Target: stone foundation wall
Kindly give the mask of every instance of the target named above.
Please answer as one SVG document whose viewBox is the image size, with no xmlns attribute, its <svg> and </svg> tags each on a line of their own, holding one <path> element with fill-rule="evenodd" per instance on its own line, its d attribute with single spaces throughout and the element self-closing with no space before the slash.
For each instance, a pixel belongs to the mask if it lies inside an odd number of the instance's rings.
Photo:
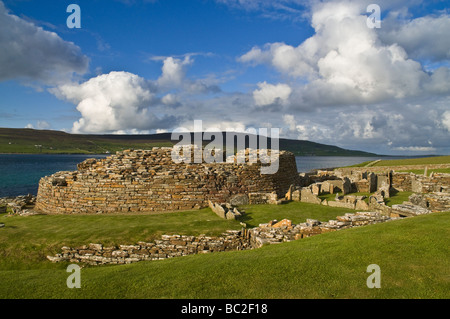
<svg viewBox="0 0 450 319">
<path fill-rule="evenodd" d="M 432 193 L 414 194 L 409 197 L 410 202 L 423 208 L 429 209 L 434 212 L 450 211 L 450 193 L 436 192 L 437 193 Z"/>
<path fill-rule="evenodd" d="M 342 179 L 347 178 L 351 181 L 352 187 L 352 191 L 357 192 L 374 192 L 379 189 L 384 185 L 388 185 L 399 191 L 422 193 L 441 192 L 450 193 L 450 174 L 442 173 L 433 173 L 429 176 L 418 175 L 407 172 L 397 172 L 393 169 L 414 169 L 415 165 L 409 168 L 403 166 L 401 167 L 387 167 L 375 168 L 371 167 L 365 168 L 342 168 L 334 171 L 320 172 L 319 177 L 324 178 L 340 178 Z M 432 165 L 430 166 L 445 167 L 450 166 L 449 164 Z M 428 172 L 433 171 L 429 167 Z"/>
<path fill-rule="evenodd" d="M 339 168 L 334 171 L 336 175 L 336 171 L 343 175 L 347 176 L 352 174 L 356 174 L 359 172 L 387 173 L 391 171 L 397 172 L 410 170 L 415 169 L 422 169 L 427 168 L 428 172 L 430 172 L 434 169 L 450 168 L 450 163 L 447 164 L 428 164 L 412 165 L 390 166 L 384 166 L 362 167 L 349 167 Z"/>
<path fill-rule="evenodd" d="M 218 237 L 200 236 L 168 235 L 163 235 L 160 240 L 152 242 L 139 242 L 134 245 L 124 245 L 105 247 L 101 244 L 91 244 L 73 248 L 69 247 L 62 247 L 62 252 L 54 256 L 46 256 L 50 261 L 55 262 L 67 261 L 92 265 L 111 264 L 127 264 L 141 261 L 158 260 L 195 254 L 202 254 L 222 251 L 243 250 L 249 248 L 249 242 L 247 238 L 241 236 L 241 231 L 229 231 Z"/>
<path fill-rule="evenodd" d="M 53 256 L 47 256 L 47 259 L 53 262 L 61 262 L 65 261 L 92 265 L 113 264 L 127 264 L 142 261 L 158 260 L 195 254 L 199 254 L 226 251 L 254 249 L 259 248 L 265 244 L 275 244 L 305 238 L 324 233 L 355 227 L 384 222 L 395 219 L 376 212 L 358 212 L 354 214 L 345 214 L 327 222 L 321 222 L 317 220 L 309 219 L 304 223 L 294 225 L 290 220 L 272 221 L 266 224 L 261 224 L 255 228 L 238 231 L 230 230 L 218 237 L 173 235 L 162 235 L 160 240 L 152 242 L 139 242 L 133 245 L 124 245 L 105 247 L 101 244 L 91 244 L 73 248 L 69 247 L 61 247 L 62 252 Z"/>
<path fill-rule="evenodd" d="M 411 173 L 401 172 L 397 173 L 393 173 L 392 176 L 392 187 L 400 191 L 411 192 L 412 190 L 412 181 L 415 175 Z"/>
<path fill-rule="evenodd" d="M 417 193 L 446 192 L 450 192 L 450 174 L 440 173 L 433 173 L 432 176 L 428 176 L 418 175 L 410 173 L 404 173 L 401 172 L 397 173 L 392 173 L 392 187 L 398 190 L 405 191 L 411 191 Z"/>
<path fill-rule="evenodd" d="M 279 154 L 279 168 L 275 174 L 261 174 L 261 162 L 251 163 L 240 163 L 192 163 L 175 163 L 171 158 L 171 148 L 154 148 L 150 150 L 124 151 L 100 160 L 89 159 L 78 165 L 78 170 L 71 172 L 59 172 L 51 176 L 45 177 L 40 180 L 36 206 L 36 210 L 48 213 L 63 213 L 61 214 L 155 211 L 171 211 L 196 209 L 208 206 L 208 200 L 218 203 L 227 202 L 234 194 L 263 193 L 276 193 L 279 197 L 283 197 L 291 185 L 297 183 L 299 179 L 294 154 L 282 150 Z M 246 154 L 257 155 L 259 151 L 246 149 Z"/>
<path fill-rule="evenodd" d="M 347 213 L 343 216 L 337 216 L 335 220 L 330 220 L 327 222 L 322 222 L 313 219 L 309 219 L 304 223 L 296 224 L 292 224 L 290 220 L 274 221 L 264 224 L 259 225 L 259 227 L 249 230 L 249 237 L 252 248 L 258 248 L 266 244 L 273 244 L 301 239 L 329 232 L 384 222 L 397 219 L 386 216 L 378 212 L 358 212 L 354 214 Z"/>
</svg>

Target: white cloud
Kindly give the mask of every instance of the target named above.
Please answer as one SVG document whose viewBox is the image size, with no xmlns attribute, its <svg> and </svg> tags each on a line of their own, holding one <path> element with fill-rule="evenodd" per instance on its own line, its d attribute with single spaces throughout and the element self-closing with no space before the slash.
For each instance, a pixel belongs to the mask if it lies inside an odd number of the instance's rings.
<svg viewBox="0 0 450 319">
<path fill-rule="evenodd" d="M 63 84 L 48 90 L 57 97 L 68 101 L 76 105 L 76 109 L 81 113 L 81 118 L 73 124 L 72 133 L 103 133 L 107 132 L 117 134 L 142 134 L 154 130 L 163 130 L 176 125 L 179 120 L 191 112 L 182 113 L 176 109 L 188 100 L 201 94 L 221 91 L 218 87 L 213 84 L 214 78 L 192 80 L 186 77 L 186 67 L 193 63 L 190 53 L 182 59 L 171 57 L 165 57 L 157 60 L 163 60 L 161 75 L 156 81 L 148 80 L 131 73 L 122 71 L 118 72 L 114 71 L 107 74 L 102 74 L 92 78 L 81 84 L 75 83 Z"/>
<path fill-rule="evenodd" d="M 179 97 L 172 93 L 168 93 L 170 94 L 165 95 L 161 100 L 163 104 L 170 106 L 179 106 L 180 104 Z"/>
<path fill-rule="evenodd" d="M 283 119 L 284 123 L 288 125 L 290 131 L 296 131 L 296 122 L 294 116 L 290 114 L 285 114 L 284 116 L 283 114 Z"/>
<path fill-rule="evenodd" d="M 40 120 L 38 121 L 37 122 L 37 128 L 40 129 L 48 129 L 52 126 L 46 121 Z"/>
<path fill-rule="evenodd" d="M 88 66 L 89 59 L 82 54 L 80 48 L 74 44 L 63 40 L 56 33 L 47 31 L 39 27 L 34 24 L 9 13 L 1 0 L 0 3 L 0 81 L 15 79 L 36 81 L 51 85 L 70 79 L 74 72 L 81 74 L 86 73 Z"/>
<path fill-rule="evenodd" d="M 380 30 L 380 38 L 386 43 L 396 43 L 405 49 L 409 56 L 416 59 L 426 59 L 434 61 L 450 60 L 450 39 L 449 35 L 450 29 L 450 15 L 444 14 L 437 16 L 425 16 L 414 19 L 402 20 L 398 20 L 397 15 L 393 14 L 383 20 L 383 26 Z"/>
<path fill-rule="evenodd" d="M 218 92 L 221 90 L 213 83 L 208 82 L 214 82 L 214 80 L 203 79 L 193 80 L 186 77 L 186 68 L 194 62 L 191 57 L 198 54 L 191 53 L 186 55 L 182 59 L 171 57 L 154 57 L 153 60 L 163 60 L 162 73 L 156 82 L 159 88 L 159 91 L 170 90 L 179 90 L 184 93 L 191 94 L 214 92 Z"/>
<path fill-rule="evenodd" d="M 403 151 L 424 152 L 432 152 L 436 151 L 436 148 L 432 147 L 411 146 L 408 147 L 397 147 L 393 148 L 394 150 Z"/>
<path fill-rule="evenodd" d="M 275 85 L 269 84 L 264 81 L 264 82 L 258 84 L 259 89 L 253 91 L 253 96 L 256 106 L 262 106 L 281 103 L 281 104 L 285 103 L 288 99 L 292 91 L 289 85 L 280 83 Z"/>
<path fill-rule="evenodd" d="M 107 132 L 136 129 L 143 130 L 155 127 L 164 126 L 163 120 L 162 122 L 150 111 L 149 107 L 158 101 L 153 93 L 155 85 L 136 75 L 126 72 L 113 72 L 92 78 L 81 84 L 69 84 L 60 86 L 50 91 L 58 97 L 65 99 L 77 105 L 77 109 L 81 114 L 81 118 L 73 124 L 72 132 L 77 133 L 86 132 L 90 133 Z"/>
<path fill-rule="evenodd" d="M 45 130 L 46 129 L 50 129 L 51 125 L 46 121 L 41 120 L 37 121 L 37 126 L 36 124 L 37 129 Z M 25 128 L 34 129 L 34 125 L 30 123 L 28 123 L 25 127 Z"/>
<path fill-rule="evenodd" d="M 421 64 L 409 58 L 404 48 L 396 43 L 385 44 L 380 40 L 377 30 L 368 28 L 366 24 L 367 17 L 360 3 L 344 1 L 342 2 L 325 2 L 314 5 L 311 21 L 315 34 L 296 47 L 282 43 L 266 44 L 263 48 L 255 47 L 238 59 L 242 62 L 270 65 L 283 75 L 287 75 L 294 79 L 299 79 L 306 83 L 293 88 L 292 100 L 295 107 L 300 108 L 328 105 L 367 104 L 418 95 L 438 90 L 442 93 L 450 93 L 450 86 L 442 83 L 442 78 L 446 84 L 450 78 L 447 73 L 448 68 L 444 68 L 436 75 L 424 72 Z M 433 76 L 439 78 L 434 81 Z"/>
<path fill-rule="evenodd" d="M 176 87 L 181 86 L 183 82 L 185 77 L 185 67 L 193 62 L 188 56 L 182 60 L 171 57 L 168 57 L 164 59 L 162 70 L 162 74 L 157 81 L 160 86 L 165 87 Z"/>
<path fill-rule="evenodd" d="M 450 132 L 450 111 L 447 111 L 443 113 L 442 118 L 442 123 L 446 129 Z"/>
<path fill-rule="evenodd" d="M 432 93 L 434 93 L 443 94 L 448 93 L 450 85 L 450 69 L 446 67 L 440 67 L 434 71 L 430 78 L 430 81 L 425 84 L 425 86 L 426 90 Z"/>
</svg>

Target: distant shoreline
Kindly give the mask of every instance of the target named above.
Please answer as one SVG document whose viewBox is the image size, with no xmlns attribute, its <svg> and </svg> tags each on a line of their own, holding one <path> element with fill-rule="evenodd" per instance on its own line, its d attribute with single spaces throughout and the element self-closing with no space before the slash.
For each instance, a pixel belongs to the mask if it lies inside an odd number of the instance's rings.
<svg viewBox="0 0 450 319">
<path fill-rule="evenodd" d="M 296 157 L 353 157 L 367 157 L 378 158 L 391 157 L 414 158 L 423 158 L 430 157 L 449 156 L 445 154 L 443 156 L 442 154 L 434 155 L 366 155 L 368 156 L 360 155 L 316 155 L 312 154 L 308 155 L 294 155 Z M 67 152 L 59 153 L 49 153 L 45 152 L 39 153 L 25 153 L 12 152 L 8 153 L 4 152 L 0 152 L 0 155 L 76 155 L 99 156 L 97 155 L 105 156 L 114 155 L 116 152 L 106 153 L 65 153 Z"/>
</svg>

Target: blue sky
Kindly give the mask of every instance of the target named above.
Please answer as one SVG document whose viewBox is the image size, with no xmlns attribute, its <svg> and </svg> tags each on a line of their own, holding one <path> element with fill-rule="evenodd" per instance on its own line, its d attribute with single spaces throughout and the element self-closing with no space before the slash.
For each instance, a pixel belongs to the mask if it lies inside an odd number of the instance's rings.
<svg viewBox="0 0 450 319">
<path fill-rule="evenodd" d="M 192 128 L 194 119 L 203 120 L 204 128 L 244 130 L 251 128 L 273 127 L 280 128 L 282 137 L 307 140 L 385 154 L 450 154 L 450 21 L 448 1 L 353 1 L 283 0 L 277 1 L 255 0 L 123 0 L 17 1 L 2 0 L 0 6 L 0 127 L 9 127 L 63 130 L 74 133 L 142 133 L 169 132 L 178 127 Z M 66 24 L 68 4 L 77 3 L 81 9 L 81 29 L 69 29 Z M 366 24 L 368 14 L 365 7 L 372 3 L 379 5 L 381 12 L 381 28 L 370 29 Z"/>
</svg>

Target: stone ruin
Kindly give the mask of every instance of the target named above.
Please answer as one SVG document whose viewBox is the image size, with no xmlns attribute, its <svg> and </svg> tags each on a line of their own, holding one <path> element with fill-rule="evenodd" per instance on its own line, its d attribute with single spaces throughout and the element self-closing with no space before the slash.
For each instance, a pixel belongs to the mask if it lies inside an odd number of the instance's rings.
<svg viewBox="0 0 450 319">
<path fill-rule="evenodd" d="M 0 213 L 5 213 L 9 211 L 9 215 L 28 216 L 38 214 L 34 210 L 35 205 L 36 201 L 36 196 L 29 194 L 27 195 L 23 195 L 15 197 L 8 197 L 0 198 Z"/>
<path fill-rule="evenodd" d="M 208 202 L 209 206 L 213 212 L 217 214 L 220 217 L 224 219 L 231 220 L 235 220 L 242 216 L 242 213 L 235 207 L 229 203 L 222 204 L 214 203 L 209 200 Z"/>
<path fill-rule="evenodd" d="M 78 165 L 78 170 L 71 172 L 59 172 L 40 180 L 35 210 L 58 214 L 90 213 L 173 211 L 197 209 L 207 207 L 209 199 L 212 203 L 242 202 L 255 203 L 264 198 L 283 197 L 290 185 L 298 183 L 298 174 L 294 155 L 290 152 L 280 151 L 278 158 L 278 171 L 273 174 L 261 174 L 261 168 L 269 165 L 259 160 L 263 154 L 271 154 L 272 150 L 245 150 L 246 163 L 239 163 L 234 156 L 233 162 L 214 163 L 195 163 L 193 156 L 190 163 L 177 163 L 172 160 L 172 148 L 165 147 L 161 148 L 156 147 L 151 150 L 126 150 L 102 159 L 88 159 Z M 252 157 L 256 162 L 249 161 Z"/>
<path fill-rule="evenodd" d="M 284 159 L 280 159 L 280 169 L 287 169 L 288 174 L 275 175 L 267 179 L 256 171 L 257 166 L 232 164 L 222 167 L 219 163 L 215 170 L 208 164 L 199 164 L 187 167 L 182 165 L 178 167 L 185 173 L 189 170 L 193 170 L 193 174 L 186 182 L 165 157 L 165 169 L 158 174 L 154 163 L 144 162 L 146 151 L 126 151 L 101 162 L 90 160 L 81 164 L 78 172 L 70 173 L 77 179 L 62 179 L 58 174 L 42 179 L 41 184 L 51 183 L 53 191 L 66 202 L 69 197 L 61 191 L 69 190 L 93 184 L 101 194 L 110 192 L 105 186 L 99 176 L 106 173 L 111 174 L 122 168 L 124 161 L 128 166 L 124 169 L 135 169 L 130 172 L 121 171 L 120 177 L 113 180 L 119 185 L 137 185 L 125 177 L 130 175 L 136 178 L 143 178 L 144 172 L 150 172 L 152 176 L 162 176 L 162 185 L 157 177 L 154 177 L 155 186 L 146 179 L 144 184 L 148 192 L 152 192 L 156 189 L 166 190 L 170 194 L 174 187 L 163 187 L 173 185 L 188 189 L 186 196 L 199 195 L 201 205 L 207 205 L 220 217 L 226 219 L 238 219 L 244 212 L 235 206 L 264 203 L 279 204 L 284 201 L 299 201 L 358 210 L 354 213 L 347 213 L 327 222 L 310 219 L 295 225 L 290 220 L 272 221 L 250 229 L 244 228 L 240 231 L 228 231 L 220 236 L 213 237 L 205 236 L 163 235 L 161 239 L 150 242 L 139 242 L 133 245 L 124 245 L 105 247 L 100 244 L 91 244 L 73 248 L 69 247 L 62 247 L 62 252 L 54 256 L 46 256 L 53 262 L 67 261 L 86 263 L 91 265 L 132 263 L 144 260 L 156 260 L 194 254 L 259 248 L 267 244 L 276 244 L 349 228 L 385 222 L 401 218 L 450 210 L 450 194 L 449 190 L 450 174 L 434 174 L 429 177 L 391 171 L 378 173 L 357 171 L 344 174 L 340 171 L 320 171 L 309 174 L 298 174 L 291 153 L 284 153 Z M 393 191 L 418 191 L 409 197 L 409 201 L 390 207 L 385 204 L 385 198 L 389 198 Z M 336 194 L 335 200 L 321 200 L 319 196 L 324 193 Z M 216 186 L 215 192 L 211 192 L 205 181 L 213 180 Z M 353 192 L 361 192 L 374 193 L 369 197 L 352 195 Z M 116 195 L 129 196 L 120 186 Z M 84 182 L 80 185 L 74 183 L 79 177 Z M 221 172 L 219 176 L 211 175 L 207 172 Z M 157 161 L 157 165 L 162 166 L 161 161 Z M 191 194 L 190 188 L 197 191 Z M 111 171 L 104 171 L 107 166 Z"/>
<path fill-rule="evenodd" d="M 366 171 L 367 168 L 346 168 L 334 170 L 318 170 L 314 172 L 300 175 L 301 186 L 292 185 L 284 198 L 291 200 L 304 202 L 366 211 L 371 210 L 383 213 L 387 216 L 398 217 L 404 217 L 420 215 L 426 213 L 444 211 L 450 211 L 450 174 L 440 173 L 433 173 L 429 176 L 400 172 L 384 168 L 384 171 Z M 392 192 L 403 191 L 414 192 L 405 203 L 390 206 L 385 205 L 385 199 L 390 197 Z M 322 200 L 319 196 L 323 194 L 336 194 L 335 200 Z M 364 196 L 355 196 L 350 194 L 355 192 L 373 193 L 368 199 Z"/>
<path fill-rule="evenodd" d="M 83 263 L 91 265 L 114 264 L 127 264 L 142 261 L 159 260 L 195 254 L 201 254 L 217 252 L 255 249 L 267 244 L 276 244 L 305 238 L 325 233 L 372 224 L 380 223 L 396 219 L 388 217 L 378 212 L 358 212 L 354 214 L 348 213 L 327 222 L 322 222 L 308 218 L 306 222 L 295 225 L 291 221 L 286 219 L 279 221 L 274 220 L 251 229 L 230 230 L 219 236 L 210 236 L 162 235 L 160 239 L 149 242 L 105 247 L 101 244 L 92 244 L 75 247 L 62 247 L 61 252 L 53 256 L 47 256 L 47 259 L 53 262 L 68 262 Z"/>
</svg>

